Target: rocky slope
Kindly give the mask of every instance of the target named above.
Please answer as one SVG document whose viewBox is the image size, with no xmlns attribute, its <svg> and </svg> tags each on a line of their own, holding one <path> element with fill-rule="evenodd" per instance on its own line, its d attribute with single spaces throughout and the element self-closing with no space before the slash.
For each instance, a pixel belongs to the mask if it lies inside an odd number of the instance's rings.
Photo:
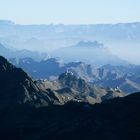
<svg viewBox="0 0 140 140">
<path fill-rule="evenodd" d="M 86 139 L 89 140 L 93 139 L 100 140 L 104 139 L 111 140 L 130 140 L 132 139 L 139 140 L 140 138 L 139 132 L 140 128 L 140 123 L 139 119 L 140 115 L 139 107 L 140 93 L 133 94 L 123 98 L 118 98 L 110 100 L 105 100 L 112 98 L 112 94 L 120 93 L 120 91 L 116 91 L 116 93 L 108 89 L 108 93 L 103 95 L 101 99 L 105 101 L 100 104 L 93 105 L 89 104 L 92 97 L 95 101 L 97 95 L 102 93 L 101 90 L 107 91 L 105 89 L 95 88 L 88 84 L 82 79 L 78 78 L 72 73 L 65 73 L 61 75 L 55 83 L 55 88 L 61 88 L 59 89 L 46 89 L 47 85 L 43 89 L 42 80 L 39 84 L 30 77 L 21 69 L 16 67 L 11 64 L 4 58 L 0 56 L 0 125 L 0 136 L 1 140 L 9 139 L 32 140 L 40 140 L 44 139 L 51 140 L 61 140 L 65 139 L 69 140 L 73 139 L 74 140 Z M 90 95 L 90 100 L 85 99 L 86 95 L 88 98 Z"/>
<path fill-rule="evenodd" d="M 98 68 L 97 67 L 93 67 L 92 65 L 81 62 L 75 62 L 65 63 L 61 61 L 54 58 L 49 59 L 38 62 L 30 58 L 22 58 L 24 59 L 19 59 L 18 61 L 15 59 L 10 59 L 10 63 L 11 62 L 18 67 L 22 68 L 36 79 L 46 79 L 53 80 L 58 78 L 60 74 L 61 74 L 68 71 L 74 73 L 74 75 L 83 79 L 87 82 L 93 83 L 98 86 L 113 88 L 117 88 L 117 87 L 127 94 L 140 91 L 140 66 L 134 65 L 129 65 L 121 66 L 123 65 L 117 66 L 109 65 L 105 65 Z"/>
<path fill-rule="evenodd" d="M 61 96 L 58 95 L 50 90 L 44 90 L 40 88 L 37 86 L 35 81 L 29 76 L 20 68 L 17 68 L 11 64 L 4 58 L 0 56 L 0 96 L 0 105 L 2 109 L 6 107 L 11 108 L 12 108 L 18 105 L 27 105 L 37 107 L 46 106 L 54 104 L 61 104 L 64 102 Z"/>
<path fill-rule="evenodd" d="M 37 86 L 45 90 L 46 89 L 51 89 L 55 92 L 56 92 L 60 95 L 67 101 L 69 100 L 81 102 L 87 102 L 92 104 L 101 102 L 104 100 L 105 100 L 117 97 L 122 97 L 126 95 L 119 89 L 115 88 L 114 89 L 108 88 L 101 88 L 96 86 L 92 84 L 87 83 L 86 81 L 76 76 L 71 72 L 66 72 L 62 74 L 61 74 L 57 80 L 51 81 L 45 80 L 41 80 L 37 81 Z"/>
<path fill-rule="evenodd" d="M 54 104 L 58 104 L 61 105 L 66 103 L 70 101 L 86 102 L 93 103 L 100 102 L 102 101 L 101 97 L 106 95 L 111 92 L 105 89 L 103 90 L 98 90 L 101 92 L 95 94 L 94 91 L 95 89 L 90 87 L 84 80 L 80 79 L 75 76 L 68 73 L 64 74 L 59 77 L 58 81 L 56 81 L 54 85 L 52 82 L 52 86 L 50 86 L 49 81 L 45 83 L 45 89 L 43 86 L 42 80 L 40 84 L 39 84 L 26 74 L 22 69 L 18 68 L 17 68 L 8 62 L 5 58 L 1 57 L 0 58 L 0 80 L 1 104 L 5 106 L 5 102 L 8 102 L 15 103 L 15 105 L 20 104 L 29 104 L 35 106 L 46 106 Z M 114 98 L 113 93 L 116 93 L 116 96 L 124 96 L 123 92 L 117 91 L 112 91 L 110 98 Z M 99 95 L 102 94 L 102 96 Z"/>
</svg>

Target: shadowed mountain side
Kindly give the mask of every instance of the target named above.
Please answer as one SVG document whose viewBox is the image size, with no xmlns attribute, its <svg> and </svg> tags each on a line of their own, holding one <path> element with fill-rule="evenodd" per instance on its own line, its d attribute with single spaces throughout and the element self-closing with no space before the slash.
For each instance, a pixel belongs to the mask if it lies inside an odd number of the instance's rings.
<svg viewBox="0 0 140 140">
<path fill-rule="evenodd" d="M 20 68 L 17 68 L 11 64 L 4 58 L 0 56 L 0 109 L 7 108 L 11 109 L 19 105 L 25 105 L 37 107 L 46 106 L 56 104 L 64 104 L 64 101 L 61 96 L 58 96 L 57 98 L 57 93 L 55 93 L 50 90 L 43 90 L 37 86 L 35 81 L 29 76 Z"/>
<path fill-rule="evenodd" d="M 133 140 L 131 139 L 139 140 L 140 138 L 139 129 L 140 131 L 140 120 L 139 122 L 140 114 L 139 108 L 140 104 L 139 102 L 140 98 L 140 93 L 136 93 L 124 98 L 118 98 L 111 100 L 98 104 L 92 106 L 88 104 L 82 103 L 71 102 L 62 106 L 52 106 L 45 108 L 34 109 L 27 107 L 17 107 L 11 111 L 6 110 L 0 113 L 0 124 L 1 122 L 0 129 L 0 133 L 1 139 L 13 139 L 28 140 L 26 139 L 35 140 L 33 139 L 40 140 L 44 139 L 51 140 L 65 140 L 65 139 L 69 140 L 73 139 L 74 140 L 85 140 L 85 139 L 89 140 L 93 139 L 100 140 Z"/>
</svg>

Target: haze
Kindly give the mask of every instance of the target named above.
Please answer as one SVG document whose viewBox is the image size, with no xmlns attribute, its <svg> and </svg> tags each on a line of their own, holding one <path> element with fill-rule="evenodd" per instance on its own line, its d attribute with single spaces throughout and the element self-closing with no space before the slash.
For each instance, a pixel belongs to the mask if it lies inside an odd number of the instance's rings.
<svg viewBox="0 0 140 140">
<path fill-rule="evenodd" d="M 140 58 L 139 54 L 140 50 L 140 43 L 139 39 L 140 35 L 140 13 L 140 7 L 139 9 L 140 1 L 138 0 L 107 0 L 103 2 L 103 0 L 11 0 L 0 0 L 0 20 L 10 20 L 16 23 L 11 26 L 8 21 L 8 26 L 1 26 L 0 31 L 0 42 L 9 47 L 19 49 L 26 49 L 34 51 L 39 51 L 49 53 L 50 50 L 58 49 L 64 47 L 68 47 L 72 45 L 75 45 L 79 42 L 84 40 L 91 41 L 95 41 L 102 42 L 111 52 L 116 55 L 123 59 L 136 64 L 140 64 L 139 60 Z M 37 26 L 20 26 L 23 25 L 31 25 L 33 24 Z M 68 26 L 64 26 L 63 24 L 69 24 Z M 118 23 L 126 23 L 124 24 L 116 24 Z M 41 25 L 46 24 L 47 26 Z M 84 26 L 79 26 L 82 24 Z"/>
<path fill-rule="evenodd" d="M 139 4 L 140 6 L 140 1 L 138 0 L 105 0 L 106 2 L 102 0 L 11 0 L 13 1 L 7 0 L 0 0 L 0 19 L 6 19 L 14 21 L 17 23 L 24 24 L 48 24 L 52 23 L 59 24 L 57 23 L 70 24 L 83 24 L 104 23 L 114 23 L 127 22 L 131 22 L 140 21 L 140 11 Z"/>
</svg>

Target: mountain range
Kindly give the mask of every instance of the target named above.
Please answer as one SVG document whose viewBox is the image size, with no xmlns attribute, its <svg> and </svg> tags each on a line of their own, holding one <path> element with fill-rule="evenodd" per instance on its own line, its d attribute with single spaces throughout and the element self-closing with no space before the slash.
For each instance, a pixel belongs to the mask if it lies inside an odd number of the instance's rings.
<svg viewBox="0 0 140 140">
<path fill-rule="evenodd" d="M 18 50 L 11 48 L 6 47 L 2 44 L 0 42 L 0 55 L 1 55 L 7 58 L 13 58 L 14 57 L 18 59 L 27 57 L 31 57 L 33 59 L 37 61 L 48 58 L 48 54 L 46 53 L 40 53 L 36 51 L 30 51 L 25 49 L 23 50 Z"/>
<path fill-rule="evenodd" d="M 65 25 L 61 24 L 39 25 L 20 25 L 10 21 L 4 20 L 0 20 L 0 140 L 75 140 L 140 140 L 140 101 L 140 65 L 134 65 L 139 63 L 140 23 L 131 23 L 84 25 Z"/>
<path fill-rule="evenodd" d="M 0 63 L 1 67 L 0 83 L 2 87 L 1 86 L 1 91 L 4 98 L 1 98 L 2 103 L 5 100 L 13 98 L 14 103 L 16 99 L 17 100 L 17 104 L 27 103 L 32 104 L 32 102 L 34 102 L 36 107 L 37 106 L 45 106 L 51 104 L 64 104 L 70 101 L 87 102 L 93 104 L 97 102 L 101 102 L 103 100 L 110 98 L 119 97 L 123 97 L 124 93 L 119 90 L 114 90 L 90 86 L 85 80 L 77 78 L 77 77 L 70 73 L 62 74 L 59 78 L 57 82 L 55 81 L 54 80 L 55 84 L 52 83 L 52 86 L 50 86 L 49 81 L 44 82 L 42 81 L 39 82 L 34 80 L 24 72 L 21 68 L 16 68 L 5 59 L 6 58 L 0 57 Z M 11 93 L 9 92 L 13 93 L 15 94 L 9 94 Z M 45 85 L 43 88 L 43 84 Z M 7 96 L 10 95 L 9 97 Z"/>
<path fill-rule="evenodd" d="M 123 64 L 119 66 L 115 65 L 114 66 L 109 65 L 101 66 L 98 68 L 88 64 L 81 62 L 71 62 L 67 63 L 62 61 L 63 60 L 53 58 L 47 59 L 49 55 L 45 54 L 41 54 L 37 52 L 34 52 L 26 50 L 14 50 L 7 48 L 1 44 L 0 45 L 0 54 L 6 57 L 7 58 L 15 65 L 22 68 L 33 77 L 36 79 L 46 79 L 53 80 L 57 79 L 59 75 L 68 71 L 73 72 L 76 76 L 81 78 L 96 85 L 97 86 L 101 87 L 118 88 L 122 90 L 123 92 L 128 93 L 136 92 L 140 91 L 139 70 L 139 66 L 133 65 L 128 65 L 125 61 L 117 59 L 118 58 L 114 59 L 114 61 L 115 59 L 119 65 L 119 63 Z M 81 48 L 85 49 L 89 51 L 88 54 L 92 53 L 91 49 L 87 49 L 90 45 L 90 48 L 97 49 L 100 54 L 104 48 L 103 44 L 100 43 L 96 41 L 94 42 L 87 41 L 85 42 L 80 42 L 79 45 L 69 48 L 78 48 L 78 51 L 75 56 L 77 57 L 77 53 L 81 50 Z M 103 62 L 104 56 L 101 60 L 97 59 L 95 61 L 91 61 L 95 64 L 98 63 Z M 61 53 L 59 52 L 61 54 L 66 54 L 67 58 L 68 57 L 67 52 L 69 52 L 66 48 L 66 53 Z M 110 59 L 112 55 L 110 54 L 109 60 Z M 81 56 L 82 60 L 84 57 Z M 105 57 L 107 61 L 107 57 L 105 56 Z M 112 64 L 112 63 L 112 62 L 107 62 Z M 104 51 L 103 54 L 105 55 Z M 111 61 L 113 61 L 113 60 L 112 58 Z M 114 55 L 113 58 L 115 58 Z M 115 61 L 113 62 L 115 64 Z M 96 54 L 97 56 L 97 51 Z"/>
<path fill-rule="evenodd" d="M 10 21 L 5 21 L 1 20 L 0 23 L 0 42 L 6 46 L 9 46 L 18 49 L 23 49 L 35 51 L 40 51 L 44 52 L 47 51 L 47 53 L 53 52 L 55 50 L 64 47 L 72 46 L 83 40 L 87 40 L 92 42 L 96 40 L 99 42 L 103 42 L 107 48 L 117 55 L 124 59 L 131 62 L 132 63 L 139 64 L 139 60 L 138 62 L 139 56 L 139 44 L 140 30 L 139 32 L 140 22 L 132 23 L 107 24 L 75 25 L 65 25 L 61 24 L 55 25 L 52 24 L 48 25 L 20 25 Z M 127 56 L 131 56 L 129 55 L 133 56 L 131 59 Z M 136 50 L 135 52 L 132 50 Z"/>
<path fill-rule="evenodd" d="M 20 59 L 19 60 L 12 58 L 14 59 L 10 59 L 10 62 L 18 67 L 22 68 L 33 77 L 36 79 L 47 79 L 51 81 L 55 80 L 63 73 L 67 72 L 71 72 L 78 77 L 79 77 L 85 80 L 86 82 L 91 83 L 97 86 L 102 87 L 117 88 L 121 89 L 124 93 L 131 93 L 140 91 L 140 79 L 139 81 L 140 73 L 140 66 L 138 65 L 120 65 L 116 66 L 110 65 L 105 65 L 98 68 L 99 67 L 93 67 L 92 65 L 81 62 L 73 62 L 65 63 L 62 61 L 58 59 L 52 58 L 42 61 L 38 62 L 30 58 L 26 58 Z"/>
<path fill-rule="evenodd" d="M 1 20 L 0 23 L 0 27 L 1 31 L 0 33 L 1 37 L 1 41 L 5 42 L 6 43 L 10 42 L 11 40 L 11 45 L 15 47 L 14 40 L 20 40 L 16 42 L 25 42 L 30 39 L 34 38 L 35 42 L 37 40 L 42 40 L 42 41 L 46 40 L 46 42 L 50 42 L 50 40 L 55 39 L 53 40 L 59 41 L 60 45 L 61 46 L 65 44 L 64 40 L 70 43 L 71 41 L 72 40 L 76 42 L 80 41 L 84 39 L 89 40 L 94 39 L 92 38 L 93 36 L 95 40 L 110 41 L 132 41 L 139 42 L 139 36 L 140 38 L 139 30 L 140 24 L 139 22 L 133 23 L 128 23 L 110 24 L 106 24 L 76 25 L 65 25 L 61 24 L 55 25 L 52 24 L 48 25 L 23 25 L 15 24 L 15 23 L 11 21 Z M 5 39 L 10 40 L 6 42 L 5 41 Z"/>
<path fill-rule="evenodd" d="M 9 47 L 0 43 L 0 55 L 1 55 L 9 59 L 10 58 L 17 58 L 17 59 L 29 57 L 37 61 L 45 60 L 49 58 L 49 56 L 62 59 L 66 62 L 71 62 L 82 61 L 88 63 L 89 63 L 95 66 L 99 66 L 107 64 L 119 65 L 123 65 L 128 64 L 128 62 L 121 59 L 111 53 L 108 49 L 104 47 L 104 45 L 96 41 L 93 42 L 89 41 L 82 41 L 77 44 L 73 46 L 69 47 L 62 48 L 53 52 L 49 54 L 45 52 L 42 53 L 37 51 L 31 51 L 27 49 L 15 49 L 11 47 Z M 72 54 L 72 58 L 71 56 Z M 100 57 L 101 56 L 103 57 Z"/>
<path fill-rule="evenodd" d="M 53 57 L 58 57 L 64 60 L 66 61 L 64 62 L 72 62 L 81 61 L 87 63 L 89 63 L 95 66 L 100 66 L 108 64 L 117 65 L 123 65 L 128 64 L 128 62 L 121 59 L 115 55 L 114 55 L 104 46 L 105 45 L 96 41 L 81 41 L 76 44 L 72 46 L 63 48 L 60 49 L 52 52 L 51 55 Z"/>
<path fill-rule="evenodd" d="M 41 80 L 38 84 L 39 81 L 35 81 L 27 74 L 20 68 L 17 68 L 10 63 L 4 58 L 0 56 L 0 125 L 0 135 L 1 139 L 13 139 L 28 140 L 26 139 L 34 140 L 32 139 L 40 140 L 44 139 L 53 140 L 57 139 L 60 140 L 66 139 L 70 140 L 85 139 L 89 140 L 92 139 L 100 140 L 104 139 L 113 140 L 130 140 L 132 139 L 139 140 L 140 136 L 139 133 L 140 127 L 140 123 L 139 119 L 140 115 L 139 107 L 140 93 L 133 94 L 126 97 L 111 99 L 110 98 L 104 99 L 102 103 L 93 105 L 86 101 L 85 100 L 81 101 L 77 98 L 84 96 L 89 96 L 101 94 L 101 88 L 99 93 L 95 92 L 87 94 L 83 92 L 95 87 L 88 84 L 82 79 L 78 78 L 72 73 L 65 73 L 59 76 L 56 86 L 59 83 L 59 87 L 63 87 L 63 89 L 57 90 L 52 89 L 48 89 L 41 87 Z M 80 92 L 76 95 L 75 100 L 70 100 L 61 105 L 59 101 L 64 101 L 66 96 L 68 100 L 77 92 L 71 94 L 71 90 L 76 90 Z M 111 89 L 107 89 L 110 90 L 109 95 L 116 94 Z M 120 90 L 115 92 L 120 94 L 121 94 Z M 85 95 L 80 96 L 80 93 Z M 63 92 L 66 91 L 66 94 Z"/>
</svg>

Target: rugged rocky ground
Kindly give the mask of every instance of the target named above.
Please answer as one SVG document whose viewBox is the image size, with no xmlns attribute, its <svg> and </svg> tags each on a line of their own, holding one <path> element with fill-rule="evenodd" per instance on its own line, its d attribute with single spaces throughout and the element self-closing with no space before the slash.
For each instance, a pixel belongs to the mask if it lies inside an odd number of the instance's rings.
<svg viewBox="0 0 140 140">
<path fill-rule="evenodd" d="M 30 58 L 24 58 L 19 60 L 15 59 L 10 59 L 11 62 L 18 67 L 22 68 L 33 77 L 36 79 L 46 79 L 53 80 L 58 78 L 60 74 L 67 72 L 71 72 L 78 77 L 82 78 L 83 79 L 87 82 L 89 82 L 101 87 L 118 88 L 122 90 L 126 94 L 140 91 L 140 66 L 134 65 L 122 65 L 118 66 L 108 65 L 102 66 L 98 68 L 82 62 L 78 62 L 64 63 L 63 62 L 53 58 L 38 62 L 37 62 Z"/>
<path fill-rule="evenodd" d="M 133 140 L 131 139 L 139 140 L 140 136 L 139 132 L 140 130 L 140 113 L 139 109 L 140 105 L 140 93 L 137 93 L 121 98 L 110 99 L 110 92 L 105 94 L 106 98 L 103 95 L 102 98 L 103 102 L 99 104 L 91 105 L 89 101 L 84 97 L 88 96 L 92 97 L 96 100 L 95 96 L 97 96 L 99 91 L 95 93 L 95 88 L 92 89 L 90 85 L 83 80 L 69 73 L 65 73 L 60 76 L 58 80 L 58 84 L 61 89 L 50 89 L 42 88 L 36 82 L 21 69 L 16 67 L 11 64 L 4 58 L 0 56 L 0 125 L 0 139 L 3 140 L 7 139 L 26 140 L 40 140 L 44 139 L 49 140 L 66 140 L 80 140 L 82 139 L 93 140 L 91 139 L 100 140 L 104 139 L 109 140 Z M 92 94 L 90 92 L 93 90 Z"/>
<path fill-rule="evenodd" d="M 14 66 L 8 62 L 5 58 L 1 57 L 0 58 L 0 83 L 1 89 L 0 87 L 1 97 L 1 102 L 10 102 L 20 104 L 32 104 L 36 106 L 44 106 L 54 104 L 64 104 L 69 101 L 88 102 L 94 104 L 92 103 L 100 102 L 102 101 L 102 97 L 106 97 L 106 99 L 111 98 L 118 96 L 121 97 L 125 95 L 120 91 L 118 91 L 107 89 L 105 89 L 95 88 L 87 84 L 84 80 L 80 79 L 75 76 L 68 73 L 62 74 L 59 78 L 57 82 L 50 87 L 47 81 L 46 85 L 45 83 L 46 88 L 44 88 L 42 82 L 39 84 L 35 81 L 21 69 Z M 56 90 L 55 88 L 57 84 L 58 88 Z"/>
</svg>

